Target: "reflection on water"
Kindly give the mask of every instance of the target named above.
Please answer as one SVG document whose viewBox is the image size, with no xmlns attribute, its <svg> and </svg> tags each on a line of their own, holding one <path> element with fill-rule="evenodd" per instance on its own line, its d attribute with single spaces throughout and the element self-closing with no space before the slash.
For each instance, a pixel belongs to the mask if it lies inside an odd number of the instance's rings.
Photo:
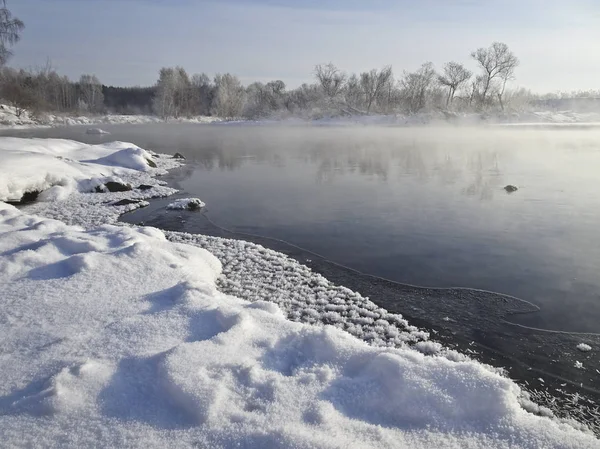
<svg viewBox="0 0 600 449">
<path fill-rule="evenodd" d="M 237 126 L 154 125 L 107 127 L 113 136 L 86 136 L 81 129 L 30 131 L 26 134 L 80 139 L 91 143 L 119 139 L 159 152 L 181 152 L 189 158 L 178 183 L 185 191 L 206 201 L 209 218 L 230 229 L 283 239 L 358 270 L 401 282 L 431 286 L 462 286 L 497 291 L 523 298 L 542 307 L 542 313 L 518 317 L 520 323 L 556 329 L 597 332 L 600 319 L 600 245 L 596 242 L 600 210 L 597 173 L 600 166 L 600 130 L 457 129 L 447 128 L 394 129 L 386 128 L 249 127 Z M 502 188 L 507 184 L 518 185 L 519 191 L 508 195 Z"/>
</svg>

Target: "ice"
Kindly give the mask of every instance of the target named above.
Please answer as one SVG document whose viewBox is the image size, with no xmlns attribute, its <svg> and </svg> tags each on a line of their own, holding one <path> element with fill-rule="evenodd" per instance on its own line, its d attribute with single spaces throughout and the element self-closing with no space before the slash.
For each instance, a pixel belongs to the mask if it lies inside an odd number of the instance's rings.
<svg viewBox="0 0 600 449">
<path fill-rule="evenodd" d="M 125 206 L 110 205 L 117 199 L 143 199 L 149 190 L 111 193 L 82 192 L 76 187 L 63 201 L 55 198 L 19 210 L 0 201 L 0 339 L 3 348 L 0 357 L 0 434 L 5 447 L 113 447 L 382 448 L 408 447 L 481 448 L 536 447 L 598 448 L 598 441 L 591 434 L 556 419 L 550 411 L 534 405 L 513 381 L 491 368 L 427 340 L 427 334 L 348 289 L 336 285 L 282 254 L 245 242 L 163 232 L 154 228 L 112 225 Z M 120 167 L 147 155 L 127 143 L 96 147 L 65 141 L 21 141 L 21 148 L 30 158 L 64 156 L 77 176 L 62 175 L 80 187 L 80 175 L 115 176 L 132 185 L 157 182 L 151 177 L 177 162 L 150 153 L 158 167 L 143 171 Z M 230 290 L 252 289 L 249 302 L 222 291 L 227 282 Z M 0 138 L 0 157 L 14 155 L 9 142 Z M 244 278 L 230 277 L 234 264 L 243 265 Z M 31 180 L 41 165 L 27 164 Z M 153 190 L 173 191 L 158 185 Z M 417 351 L 405 343 L 416 343 Z"/>
</svg>

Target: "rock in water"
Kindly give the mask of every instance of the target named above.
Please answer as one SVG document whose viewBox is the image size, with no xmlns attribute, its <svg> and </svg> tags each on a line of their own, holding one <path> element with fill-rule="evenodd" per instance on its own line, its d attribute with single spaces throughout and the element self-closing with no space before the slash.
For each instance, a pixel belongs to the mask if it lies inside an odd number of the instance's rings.
<svg viewBox="0 0 600 449">
<path fill-rule="evenodd" d="M 124 199 L 111 203 L 112 206 L 121 206 L 133 204 L 138 204 L 142 202 L 142 200 Z"/>
<path fill-rule="evenodd" d="M 179 199 L 171 203 L 167 207 L 167 209 L 176 210 L 183 210 L 196 211 L 200 209 L 205 206 L 204 202 L 197 198 L 182 198 L 184 199 Z"/>
<path fill-rule="evenodd" d="M 6 203 L 16 206 L 31 203 L 36 201 L 41 191 L 33 191 L 25 192 L 23 195 L 20 200 L 7 200 Z"/>
<path fill-rule="evenodd" d="M 90 128 L 86 130 L 86 134 L 91 135 L 99 135 L 110 134 L 110 133 L 99 128 Z"/>
<path fill-rule="evenodd" d="M 113 192 L 121 192 L 128 191 L 132 190 L 132 186 L 130 184 L 126 184 L 119 182 L 113 181 L 109 181 L 101 186 L 96 187 L 96 192 L 101 193 L 106 191 Z"/>
<path fill-rule="evenodd" d="M 518 188 L 516 186 L 512 185 L 508 185 L 504 187 L 504 190 L 508 193 L 512 193 L 518 190 Z"/>
<path fill-rule="evenodd" d="M 177 152 L 173 155 L 174 160 L 175 159 L 185 159 L 185 158 L 181 153 Z"/>
</svg>

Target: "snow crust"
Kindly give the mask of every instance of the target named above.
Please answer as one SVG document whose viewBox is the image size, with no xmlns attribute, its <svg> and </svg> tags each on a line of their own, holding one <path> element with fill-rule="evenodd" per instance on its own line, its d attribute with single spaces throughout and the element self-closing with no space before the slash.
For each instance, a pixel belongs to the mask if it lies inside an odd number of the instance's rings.
<svg viewBox="0 0 600 449">
<path fill-rule="evenodd" d="M 592 348 L 590 345 L 583 343 L 581 343 L 577 345 L 577 349 L 583 352 L 588 352 L 592 350 Z"/>
<path fill-rule="evenodd" d="M 0 128 L 22 129 L 64 126 L 81 126 L 107 124 L 105 125 L 134 124 L 165 123 L 160 117 L 144 115 L 120 115 L 116 114 L 112 115 L 90 116 L 74 116 L 47 114 L 35 115 L 26 110 L 18 116 L 14 107 L 7 105 L 0 105 Z M 218 117 L 198 116 L 198 117 L 171 119 L 167 121 L 178 123 L 191 123 L 202 124 L 213 123 L 223 121 Z"/>
<path fill-rule="evenodd" d="M 152 176 L 180 163 L 122 143 L 82 147 L 78 142 L 0 139 L 0 160 L 10 160 L 20 148 L 25 180 L 10 178 L 29 187 L 45 164 L 59 156 L 65 179 L 80 188 L 87 175 L 120 177 L 125 183 L 155 183 L 151 190 L 99 194 L 73 187 L 65 200 L 54 197 L 19 210 L 0 201 L 0 373 L 0 434 L 6 447 L 52 447 L 361 448 L 503 448 L 524 447 L 599 448 L 594 436 L 555 419 L 550 411 L 527 401 L 516 384 L 492 368 L 459 355 L 449 356 L 438 343 L 427 341 L 427 335 L 350 290 L 333 286 L 324 278 L 280 254 L 249 243 L 217 239 L 210 241 L 214 255 L 202 247 L 201 237 L 166 233 L 153 228 L 110 225 L 128 206 L 113 206 L 117 199 L 140 199 L 174 190 L 156 184 Z M 281 267 L 266 278 L 253 270 L 258 287 L 251 303 L 221 290 L 236 261 L 251 270 L 267 262 Z M 285 288 L 306 283 L 299 296 L 285 296 Z M 137 165 L 149 154 L 156 162 L 156 168 Z M 248 281 L 228 290 L 252 289 Z M 317 319 L 326 314 L 332 325 L 324 325 Z M 46 168 L 46 174 L 59 175 Z"/>
<path fill-rule="evenodd" d="M 103 135 L 110 134 L 110 133 L 100 128 L 89 128 L 86 130 L 86 134 L 93 135 Z"/>
<path fill-rule="evenodd" d="M 220 123 L 232 125 L 272 124 L 283 123 L 289 125 L 297 124 L 301 125 L 312 124 L 319 126 L 366 126 L 370 125 L 387 126 L 415 126 L 431 124 L 439 125 L 444 123 L 456 125 L 497 124 L 520 126 L 553 125 L 564 126 L 586 124 L 600 126 L 600 112 L 577 112 L 569 110 L 559 111 L 527 111 L 508 113 L 483 114 L 479 113 L 461 113 L 450 110 L 425 112 L 409 115 L 398 114 L 380 115 L 361 114 L 359 113 L 340 116 L 329 116 L 325 113 L 313 112 L 310 118 L 295 117 L 289 118 L 275 118 L 256 121 L 246 120 L 225 120 L 221 118 L 207 116 L 171 118 L 167 122 L 201 124 Z M 116 114 L 96 116 L 75 116 L 44 114 L 40 116 L 32 114 L 25 109 L 18 118 L 15 107 L 0 104 L 0 128 L 22 129 L 44 127 L 102 125 L 165 123 L 165 120 L 155 116 L 143 115 L 120 115 Z M 93 131 L 102 130 L 93 127 Z"/>
<path fill-rule="evenodd" d="M 85 192 L 91 190 L 116 176 L 117 177 L 129 174 L 132 170 L 148 172 L 152 171 L 149 160 L 154 163 L 152 154 L 130 143 L 118 142 L 92 146 L 74 141 L 57 139 L 38 139 L 0 138 L 0 153 L 2 157 L 0 167 L 0 201 L 19 200 L 26 192 L 47 190 L 53 188 L 51 195 L 64 199 L 75 191 Z"/>
<path fill-rule="evenodd" d="M 0 202 L 0 281 L 4 287 L 0 315 L 3 350 L 0 366 L 4 381 L 0 385 L 0 431 L 7 446 L 88 447 L 325 447 L 458 447 L 598 447 L 594 438 L 548 418 L 531 415 L 520 406 L 518 385 L 478 363 L 426 356 L 410 349 L 376 348 L 332 326 L 313 326 L 287 321 L 278 306 L 264 301 L 251 303 L 220 293 L 214 284 L 222 269 L 218 259 L 200 248 L 167 241 L 163 233 L 153 228 L 130 228 L 107 225 L 88 231 L 49 219 L 28 215 Z"/>
<path fill-rule="evenodd" d="M 198 210 L 206 205 L 205 203 L 198 198 L 181 198 L 183 199 L 178 199 L 171 203 L 167 205 L 167 209 L 176 210 Z"/>
</svg>

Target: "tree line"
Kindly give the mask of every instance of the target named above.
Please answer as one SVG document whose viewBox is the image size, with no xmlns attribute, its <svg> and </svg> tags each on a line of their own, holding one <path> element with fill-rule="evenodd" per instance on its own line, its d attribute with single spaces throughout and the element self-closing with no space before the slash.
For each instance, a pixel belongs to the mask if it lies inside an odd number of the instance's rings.
<svg viewBox="0 0 600 449">
<path fill-rule="evenodd" d="M 537 101 L 560 97 L 561 95 L 537 96 L 524 89 L 507 89 L 509 82 L 514 79 L 520 61 L 505 43 L 495 42 L 487 47 L 480 47 L 470 53 L 473 71 L 460 62 L 450 61 L 437 70 L 431 62 L 424 63 L 416 70 L 395 75 L 390 65 L 360 73 L 347 73 L 331 63 L 315 65 L 313 72 L 313 81 L 289 90 L 283 81 L 255 82 L 245 87 L 237 76 L 228 73 L 218 74 L 212 78 L 203 73 L 190 76 L 183 67 L 161 68 L 156 85 L 148 87 L 120 87 L 106 86 L 93 74 L 84 74 L 75 82 L 61 75 L 48 63 L 43 67 L 29 70 L 8 68 L 5 64 L 12 54 L 11 47 L 19 41 L 24 24 L 7 9 L 6 0 L 0 0 L 0 98 L 14 107 L 18 116 L 27 110 L 35 114 L 48 112 L 90 114 L 118 113 L 125 114 L 155 114 L 165 119 L 209 115 L 227 118 L 242 117 L 252 119 L 292 116 L 315 118 L 334 115 L 383 114 L 397 113 L 414 114 L 425 111 L 475 111 L 480 112 L 518 110 Z"/>
</svg>

